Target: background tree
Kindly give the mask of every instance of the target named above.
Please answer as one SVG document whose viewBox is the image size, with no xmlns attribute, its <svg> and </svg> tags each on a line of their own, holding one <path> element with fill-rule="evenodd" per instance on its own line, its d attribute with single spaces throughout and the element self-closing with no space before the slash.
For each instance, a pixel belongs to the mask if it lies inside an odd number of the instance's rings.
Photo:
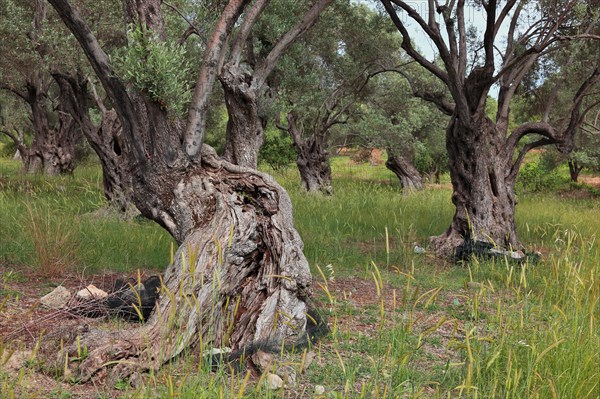
<svg viewBox="0 0 600 399">
<path fill-rule="evenodd" d="M 393 73 L 394 69 L 387 68 L 390 72 L 378 76 L 370 82 L 372 93 L 365 104 L 368 110 L 353 131 L 363 139 L 368 141 L 371 147 L 385 148 L 387 153 L 386 167 L 397 175 L 403 188 L 407 192 L 422 189 L 422 172 L 438 178 L 440 171 L 444 170 L 447 162 L 446 150 L 442 147 L 444 126 L 447 122 L 447 117 L 432 106 L 413 96 L 413 91 L 405 78 L 399 74 Z M 407 65 L 403 69 L 415 69 L 415 65 Z M 405 104 L 399 108 L 397 104 Z M 415 76 L 420 73 L 415 71 Z"/>
<path fill-rule="evenodd" d="M 307 37 L 285 56 L 278 76 L 281 82 L 278 92 L 280 112 L 287 115 L 287 123 L 278 123 L 278 127 L 291 135 L 297 154 L 297 164 L 300 174 L 302 187 L 309 192 L 322 192 L 329 195 L 332 191 L 329 152 L 329 135 L 334 128 L 347 123 L 361 114 L 361 104 L 371 95 L 367 82 L 380 73 L 380 66 L 388 59 L 393 58 L 398 46 L 396 35 L 388 21 L 364 5 L 339 2 L 323 17 Z M 375 47 L 369 42 L 372 36 L 380 39 Z"/>
<path fill-rule="evenodd" d="M 267 4 L 268 0 L 258 0 L 253 3 L 233 40 L 229 54 L 220 72 L 219 77 L 225 96 L 225 101 L 229 116 L 224 158 L 229 161 L 238 165 L 257 168 L 258 153 L 264 139 L 265 118 L 260 109 L 260 99 L 268 84 L 267 80 L 275 67 L 277 61 L 287 50 L 291 44 L 313 26 L 318 16 L 333 0 L 321 0 L 312 4 L 304 2 L 291 2 L 285 11 L 289 15 L 303 15 L 302 19 L 289 26 L 280 28 L 281 35 L 266 40 L 263 35 L 257 43 L 251 31 Z"/>
<path fill-rule="evenodd" d="M 452 97 L 452 105 L 431 93 L 421 93 L 421 97 L 433 102 L 452 116 L 445 132 L 453 191 L 452 201 L 456 209 L 451 225 L 445 233 L 431 241 L 438 254 L 449 254 L 468 235 L 493 242 L 501 246 L 518 248 L 522 246 L 517 236 L 514 214 L 516 201 L 514 186 L 518 171 L 525 155 L 530 149 L 555 143 L 562 152 L 572 151 L 574 135 L 586 112 L 582 104 L 600 78 L 600 60 L 591 63 L 583 80 L 570 83 L 576 87 L 570 107 L 564 114 L 566 118 L 563 124 L 556 124 L 546 118 L 536 122 L 527 122 L 509 132 L 510 103 L 517 89 L 534 66 L 544 62 L 549 54 L 584 38 L 598 21 L 596 15 L 584 22 L 575 18 L 581 8 L 593 15 L 592 3 L 572 0 L 567 2 L 478 1 L 481 18 L 485 23 L 482 35 L 473 36 L 467 24 L 465 13 L 468 5 L 466 1 L 452 1 L 442 4 L 430 0 L 423 16 L 408 2 L 397 0 L 381 0 L 382 5 L 403 37 L 402 47 L 406 53 L 444 84 Z M 409 29 L 419 29 L 433 43 L 441 64 L 430 61 L 414 47 Z M 490 89 L 495 84 L 499 84 L 498 111 L 493 121 L 485 114 L 485 107 Z M 519 143 L 527 136 L 538 136 L 535 140 L 519 148 Z M 406 26 L 406 17 L 413 21 L 415 28 Z M 501 66 L 496 65 L 498 50 L 501 58 Z M 501 33 L 507 28 L 506 37 Z"/>
<path fill-rule="evenodd" d="M 128 85 L 115 74 L 112 63 L 81 14 L 66 0 L 49 1 L 78 41 L 114 108 L 121 124 L 123 168 L 131 182 L 134 203 L 143 215 L 154 220 L 170 232 L 179 245 L 173 264 L 168 267 L 163 278 L 165 289 L 152 316 L 142 327 L 109 337 L 91 331 L 81 342 L 90 349 L 90 355 L 80 366 L 81 377 L 85 380 L 107 364 L 107 359 L 122 360 L 114 371 L 117 375 L 128 374 L 142 357 L 146 366 L 157 367 L 198 342 L 211 346 L 239 348 L 256 341 L 269 340 L 279 342 L 303 335 L 306 324 L 306 302 L 310 292 L 311 278 L 307 262 L 302 252 L 302 241 L 293 226 L 291 204 L 287 193 L 267 175 L 221 160 L 211 148 L 203 144 L 205 121 L 211 93 L 229 42 L 241 43 L 253 19 L 263 9 L 242 0 L 230 0 L 225 5 L 209 36 L 189 109 L 187 127 L 148 85 Z M 138 26 L 149 51 L 140 53 L 148 57 L 157 47 L 168 46 L 162 2 L 158 0 L 125 2 L 125 20 Z M 320 2 L 307 13 L 313 16 L 326 2 Z M 274 47 L 284 52 L 289 36 L 284 36 L 283 43 Z M 234 34 L 236 24 L 240 29 Z"/>
<path fill-rule="evenodd" d="M 5 128 L 4 132 L 14 140 L 19 148 L 26 170 L 31 173 L 42 172 L 49 175 L 72 172 L 75 166 L 75 146 L 81 135 L 71 116 L 65 110 L 64 99 L 50 74 L 59 56 L 52 44 L 48 40 L 57 29 L 57 24 L 47 14 L 46 3 L 40 0 L 25 2 L 8 0 L 1 11 L 0 28 L 3 39 L 0 50 L 4 55 L 0 61 L 0 88 L 23 100 L 29 108 L 30 126 L 21 126 L 19 131 L 29 130 L 34 134 L 28 147 L 24 141 Z"/>
</svg>

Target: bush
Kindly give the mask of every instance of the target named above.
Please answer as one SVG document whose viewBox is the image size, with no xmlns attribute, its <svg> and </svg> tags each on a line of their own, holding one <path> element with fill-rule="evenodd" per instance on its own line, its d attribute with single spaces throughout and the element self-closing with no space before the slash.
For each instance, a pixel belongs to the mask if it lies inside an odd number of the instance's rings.
<svg viewBox="0 0 600 399">
<path fill-rule="evenodd" d="M 518 185 L 525 191 L 534 192 L 553 190 L 569 182 L 569 176 L 561 171 L 554 162 L 549 162 L 545 159 L 537 159 L 537 160 L 526 163 L 521 167 L 517 180 Z"/>
<path fill-rule="evenodd" d="M 259 153 L 259 162 L 264 163 L 268 165 L 275 170 L 286 168 L 296 160 L 297 154 L 294 148 L 292 140 L 288 135 L 278 130 L 267 129 L 265 132 L 265 139 Z"/>
</svg>

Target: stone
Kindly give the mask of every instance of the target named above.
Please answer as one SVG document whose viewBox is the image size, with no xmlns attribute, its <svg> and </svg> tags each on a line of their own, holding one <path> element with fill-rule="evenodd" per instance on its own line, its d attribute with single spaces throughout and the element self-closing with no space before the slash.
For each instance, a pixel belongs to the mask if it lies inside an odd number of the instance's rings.
<svg viewBox="0 0 600 399">
<path fill-rule="evenodd" d="M 272 390 L 276 390 L 282 388 L 284 383 L 283 382 L 282 378 L 277 375 L 272 373 L 268 373 L 265 378 L 265 383 L 267 388 Z"/>
<path fill-rule="evenodd" d="M 92 284 L 90 284 L 85 288 L 77 292 L 76 295 L 77 298 L 85 300 L 100 299 L 106 298 L 108 295 L 106 292 L 96 287 Z"/>
<path fill-rule="evenodd" d="M 317 395 L 321 395 L 325 393 L 325 387 L 321 385 L 315 385 L 314 389 L 314 393 Z"/>
<path fill-rule="evenodd" d="M 40 299 L 40 303 L 45 306 L 52 309 L 60 309 L 66 307 L 71 297 L 71 292 L 67 289 L 61 285 L 57 287 L 51 292 Z"/>
<path fill-rule="evenodd" d="M 267 370 L 273 363 L 273 355 L 269 353 L 263 351 L 259 351 L 252 356 L 252 361 L 258 366 L 260 370 Z"/>
</svg>

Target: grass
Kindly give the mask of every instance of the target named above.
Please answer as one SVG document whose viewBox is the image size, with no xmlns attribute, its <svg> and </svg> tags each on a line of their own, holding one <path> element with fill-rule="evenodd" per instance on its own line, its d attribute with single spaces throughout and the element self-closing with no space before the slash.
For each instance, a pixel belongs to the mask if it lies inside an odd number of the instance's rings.
<svg viewBox="0 0 600 399">
<path fill-rule="evenodd" d="M 106 269 L 120 271 L 130 271 L 140 268 L 163 269 L 168 263 L 171 238 L 162 228 L 146 220 L 121 221 L 116 213 L 106 215 L 96 212 L 104 206 L 104 199 L 101 190 L 101 174 L 97 165 L 87 165 L 76 169 L 74 176 L 46 178 L 42 176 L 26 176 L 18 174 L 18 164 L 0 159 L 0 218 L 3 222 L 0 231 L 0 262 L 24 265 L 44 270 L 56 262 L 60 263 L 67 259 L 79 270 L 94 273 Z"/>
<path fill-rule="evenodd" d="M 521 239 L 528 247 L 542 250 L 543 262 L 518 266 L 502 261 L 473 262 L 463 266 L 445 264 L 426 254 L 413 254 L 414 243 L 425 244 L 428 236 L 441 233 L 449 224 L 452 216 L 449 188 L 429 188 L 416 194 L 402 195 L 395 181 L 387 178 L 383 167 L 349 166 L 343 157 L 334 161 L 334 197 L 308 196 L 299 189 L 297 173 L 291 168 L 274 176 L 288 189 L 295 207 L 295 223 L 305 242 L 305 252 L 314 272 L 318 298 L 330 312 L 331 335 L 314 348 L 315 358 L 303 372 L 302 355 L 285 357 L 275 368 L 295 368 L 299 383 L 282 390 L 268 390 L 261 380 L 225 369 L 214 372 L 196 361 L 197 353 L 184 356 L 149 376 L 135 389 L 126 380 L 115 384 L 121 397 L 158 398 L 278 398 L 282 397 L 361 398 L 599 398 L 600 394 L 600 247 L 596 236 L 600 228 L 600 201 L 564 199 L 552 193 L 520 195 L 516 218 Z M 105 269 L 128 270 L 140 267 L 162 267 L 168 263 L 170 238 L 150 222 L 124 222 L 115 217 L 98 217 L 91 214 L 103 205 L 97 168 L 90 166 L 78 171 L 73 179 L 18 176 L 13 163 L 0 163 L 0 215 L 3 221 L 0 231 L 0 259 L 18 269 L 22 265 L 37 266 L 35 243 L 41 239 L 31 238 L 31 220 L 41 220 L 52 246 L 62 239 L 56 232 L 66 230 L 79 266 L 93 272 Z M 23 386 L 36 369 L 34 361 L 14 376 L 0 369 L 0 397 L 25 397 Z M 0 366 L 15 348 L 0 341 Z M 3 293 L 17 274 L 6 272 L 0 288 Z M 54 397 L 73 397 L 65 387 L 55 390 Z M 98 386 L 94 394 L 99 398 L 109 394 Z M 318 385 L 326 389 L 323 394 L 315 393 Z M 0 314 L 5 299 L 0 295 Z"/>
</svg>

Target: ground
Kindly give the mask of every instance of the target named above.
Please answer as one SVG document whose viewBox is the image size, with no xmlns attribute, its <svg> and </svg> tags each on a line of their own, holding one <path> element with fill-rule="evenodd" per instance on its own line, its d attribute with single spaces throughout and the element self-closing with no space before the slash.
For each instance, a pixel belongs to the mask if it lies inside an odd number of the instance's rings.
<svg viewBox="0 0 600 399">
<path fill-rule="evenodd" d="M 459 365 L 463 357 L 448 343 L 465 337 L 464 321 L 455 319 L 446 309 L 454 309 L 469 297 L 469 287 L 453 292 L 434 291 L 422 294 L 422 302 L 431 300 L 438 305 L 432 308 L 416 302 L 409 306 L 406 299 L 402 299 L 400 289 L 392 288 L 389 284 L 356 277 L 345 277 L 326 280 L 316 283 L 316 296 L 326 303 L 328 297 L 333 298 L 328 306 L 336 308 L 332 313 L 340 316 L 328 320 L 330 329 L 334 329 L 349 337 L 343 344 L 348 350 L 339 352 L 342 361 L 351 361 L 356 354 L 352 348 L 364 340 L 375 340 L 383 328 L 394 328 L 396 318 L 409 319 L 411 334 L 421 336 L 425 335 L 428 339 L 422 343 L 421 356 L 416 367 L 424 371 L 431 371 L 451 363 Z M 65 273 L 59 277 L 49 278 L 32 269 L 25 272 L 20 268 L 4 264 L 0 266 L 0 275 L 4 276 L 1 291 L 6 300 L 0 312 L 0 340 L 10 341 L 19 348 L 7 361 L 2 370 L 17 377 L 23 368 L 29 369 L 23 385 L 28 392 L 39 392 L 43 397 L 59 392 L 66 392 L 81 398 L 97 398 L 99 387 L 105 397 L 120 397 L 124 394 L 120 388 L 106 384 L 107 373 L 101 373 L 88 384 L 77 384 L 67 378 L 56 376 L 62 372 L 29 361 L 41 336 L 77 331 L 106 322 L 101 320 L 70 316 L 62 312 L 47 309 L 40 305 L 39 299 L 55 287 L 61 284 L 73 293 L 91 283 L 109 292 L 117 278 L 138 277 L 121 273 L 107 272 L 95 275 L 82 275 L 75 273 Z M 316 363 L 322 366 L 329 361 L 326 354 L 338 352 L 338 346 L 326 337 L 319 345 Z M 288 390 L 287 397 L 312 397 L 311 383 L 305 375 L 296 388 Z M 382 322 L 376 318 L 380 308 L 386 315 Z M 433 388 L 425 388 L 422 394 L 435 394 Z M 356 390 L 360 390 L 363 381 L 356 380 Z M 123 328 L 123 322 L 118 323 L 111 328 Z M 140 278 L 145 279 L 150 272 L 144 272 Z M 257 380 L 259 376 L 254 374 L 253 379 Z M 491 303 L 493 297 L 484 303 Z"/>
</svg>

